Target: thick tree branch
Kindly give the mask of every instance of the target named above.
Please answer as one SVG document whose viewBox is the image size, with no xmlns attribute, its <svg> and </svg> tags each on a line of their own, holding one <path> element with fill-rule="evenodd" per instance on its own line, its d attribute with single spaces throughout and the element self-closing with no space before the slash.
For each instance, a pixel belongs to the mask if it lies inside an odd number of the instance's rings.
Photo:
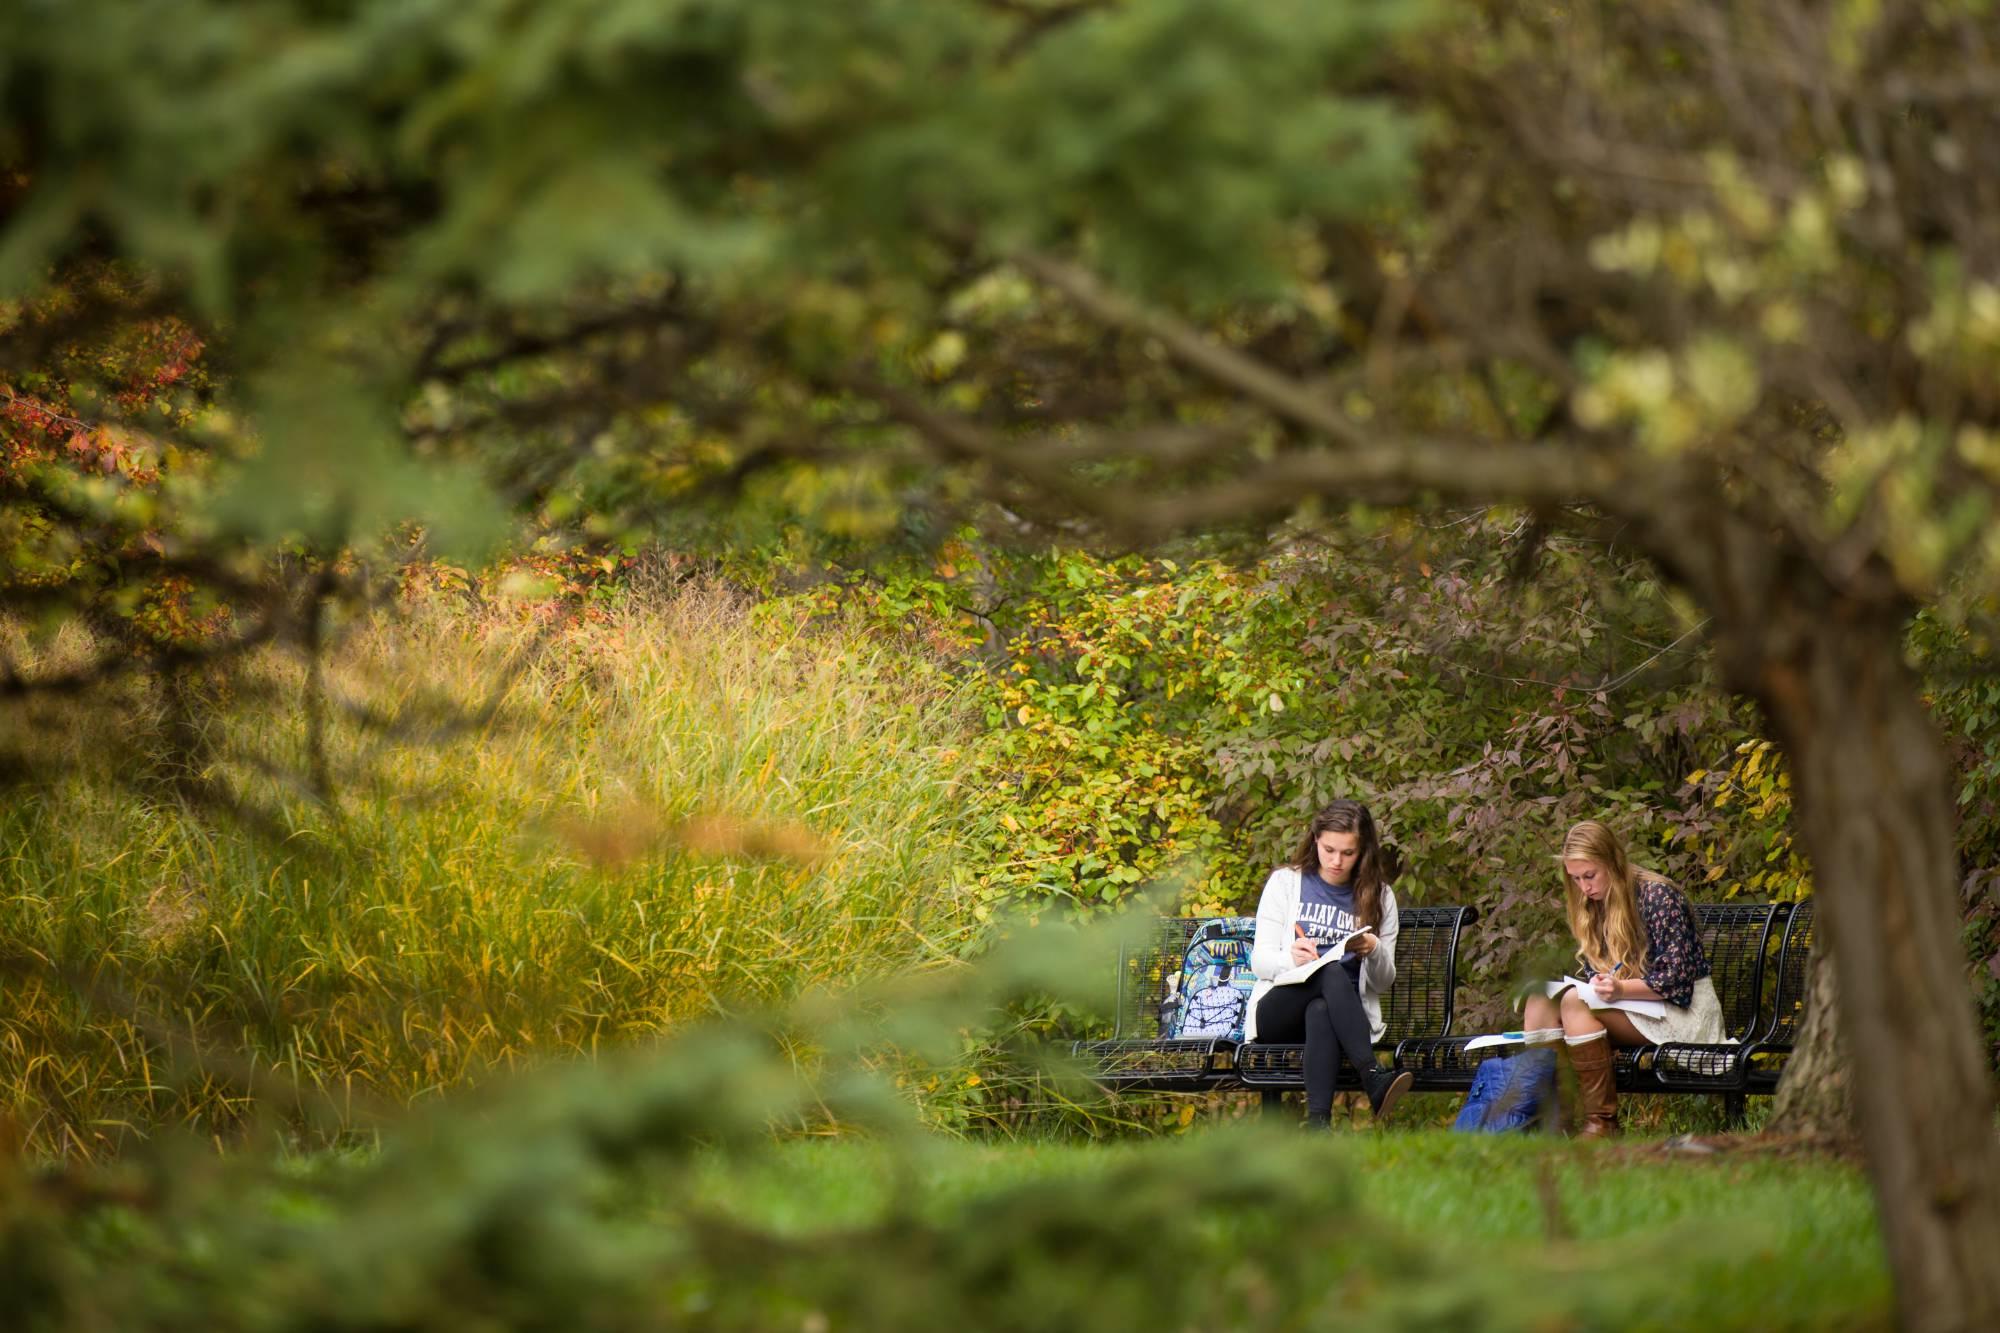
<svg viewBox="0 0 2000 1333">
<path fill-rule="evenodd" d="M 1386 437 L 1350 448 L 1303 450 L 1284 454 L 1222 482 L 1209 481 L 1173 492 L 1167 479 L 1144 495 L 1087 481 L 1070 469 L 1078 457 L 1070 446 L 1003 438 L 964 418 L 935 408 L 908 390 L 856 373 L 843 379 L 844 387 L 880 402 L 890 415 L 918 431 L 941 455 L 1017 477 L 1132 540 L 1152 539 L 1179 531 L 1283 517 L 1312 497 L 1400 504 L 1435 495 L 1486 502 L 1512 502 L 1548 508 L 1584 501 L 1615 512 L 1628 508 L 1635 481 L 1619 456 L 1559 441 L 1516 442 L 1444 437 Z M 1135 433 L 1120 453 L 1141 462 L 1187 462 L 1186 442 L 1170 433 Z M 1150 438 L 1160 447 L 1157 456 L 1143 447 Z"/>
<path fill-rule="evenodd" d="M 431 379 L 452 384 L 521 360 L 570 351 L 604 335 L 661 326 L 686 313 L 681 291 L 677 288 L 658 298 L 594 312 L 562 328 L 546 332 L 513 332 L 486 350 L 446 361 L 444 354 L 452 344 L 468 336 L 477 328 L 441 320 L 410 376 L 413 383 Z"/>
<path fill-rule="evenodd" d="M 1149 536 L 1290 513 L 1306 498 L 1358 500 L 1387 505 L 1413 503 L 1427 496 L 1550 508 L 1581 501 L 1616 510 L 1626 505 L 1631 483 L 1621 460 L 1594 450 L 1559 444 L 1522 444 L 1471 439 L 1408 437 L 1383 440 L 1353 449 L 1301 451 L 1285 454 L 1228 482 L 1177 495 L 1107 498 L 1122 525 Z"/>
<path fill-rule="evenodd" d="M 1299 427 L 1340 443 L 1359 446 L 1366 442 L 1361 427 L 1329 403 L 1256 360 L 1208 338 L 1189 325 L 1164 312 L 1149 309 L 1102 285 L 1093 275 L 1073 265 L 1041 254 L 1029 253 L 1016 257 L 1021 267 L 1068 298 L 1099 321 L 1114 328 L 1157 338 L 1181 363 Z"/>
<path fill-rule="evenodd" d="M 1307 495 L 1402 503 L 1430 494 L 1464 499 L 1550 506 L 1585 501 L 1619 513 L 1642 481 L 1652 492 L 1676 480 L 1669 466 L 1654 467 L 1647 478 L 1636 477 L 1630 456 L 1557 439 L 1526 442 L 1419 436 L 1372 435 L 1298 382 L 1233 349 L 1215 343 L 1182 321 L 1111 291 L 1086 271 L 1050 256 L 1029 253 L 1018 260 L 1024 268 L 1111 327 L 1159 338 L 1183 364 L 1273 414 L 1341 447 L 1286 453 L 1231 480 L 1185 494 L 1116 499 L 1089 493 L 1064 496 L 1142 536 L 1288 513 Z M 929 435 L 1008 467 L 1011 451 L 969 438 L 962 423 L 905 418 Z"/>
</svg>

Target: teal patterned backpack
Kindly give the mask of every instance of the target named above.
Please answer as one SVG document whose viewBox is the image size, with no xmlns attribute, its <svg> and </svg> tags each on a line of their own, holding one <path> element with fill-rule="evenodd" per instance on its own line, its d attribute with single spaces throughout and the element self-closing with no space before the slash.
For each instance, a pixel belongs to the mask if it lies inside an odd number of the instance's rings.
<svg viewBox="0 0 2000 1333">
<path fill-rule="evenodd" d="M 1206 920 L 1195 930 L 1185 950 L 1179 974 L 1171 978 L 1159 1012 L 1161 1036 L 1168 1039 L 1222 1038 L 1238 1042 L 1242 1040 L 1249 996 L 1257 981 L 1249 963 L 1256 925 L 1254 917 L 1229 917 Z"/>
</svg>

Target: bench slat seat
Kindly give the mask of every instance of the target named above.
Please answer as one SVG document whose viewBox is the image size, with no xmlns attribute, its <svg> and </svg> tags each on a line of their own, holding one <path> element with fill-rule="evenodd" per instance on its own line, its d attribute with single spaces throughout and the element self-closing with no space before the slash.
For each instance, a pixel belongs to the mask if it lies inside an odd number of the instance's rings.
<svg viewBox="0 0 2000 1333">
<path fill-rule="evenodd" d="M 1414 1089 L 1420 1091 L 1461 1092 L 1469 1090 L 1479 1065 L 1492 1056 L 1518 1053 L 1519 1046 L 1486 1048 L 1468 1052 L 1464 1046 L 1473 1038 L 1468 1035 L 1431 1039 L 1414 1039 L 1398 1044 L 1393 1059 L 1396 1068 L 1410 1070 L 1415 1076 Z M 1655 1048 L 1618 1048 L 1614 1053 L 1614 1073 L 1622 1086 L 1642 1079 L 1641 1056 Z"/>
<path fill-rule="evenodd" d="M 1073 1055 L 1084 1063 L 1090 1077 L 1100 1083 L 1130 1090 L 1199 1091 L 1229 1080 L 1230 1057 L 1237 1044 L 1223 1037 L 1187 1039 L 1118 1039 L 1078 1042 L 1073 1048 Z"/>
</svg>

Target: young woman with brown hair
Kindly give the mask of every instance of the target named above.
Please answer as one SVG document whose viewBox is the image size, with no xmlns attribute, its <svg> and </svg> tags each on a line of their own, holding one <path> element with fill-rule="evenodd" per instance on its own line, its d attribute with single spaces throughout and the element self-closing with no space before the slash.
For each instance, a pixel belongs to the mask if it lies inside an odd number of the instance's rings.
<svg viewBox="0 0 2000 1333">
<path fill-rule="evenodd" d="M 1611 1045 L 1643 1045 L 1669 1041 L 1720 1042 L 1724 1035 L 1723 1016 L 1691 906 L 1678 888 L 1656 872 L 1632 864 L 1619 837 L 1602 822 L 1584 821 L 1569 829 L 1558 856 L 1563 871 L 1568 921 L 1590 989 L 1602 1001 L 1653 1000 L 1665 1003 L 1663 1018 L 1619 1009 L 1594 1009 L 1571 987 L 1558 998 L 1530 996 L 1523 1019 L 1531 1041 L 1563 1039 L 1576 1074 L 1583 1103 L 1580 1137 L 1600 1137 L 1617 1133 L 1617 1102 Z"/>
<path fill-rule="evenodd" d="M 1337 800 L 1320 811 L 1309 826 L 1291 862 L 1271 872 L 1260 899 L 1250 965 L 1259 980 L 1249 1000 L 1246 1041 L 1303 1042 L 1308 1124 L 1329 1125 L 1339 1061 L 1343 1056 L 1356 1068 L 1377 1119 L 1387 1116 L 1411 1085 L 1412 1074 L 1381 1069 L 1372 1048 L 1385 1030 L 1379 998 L 1394 982 L 1398 917 L 1394 893 L 1383 877 L 1383 855 L 1371 814 L 1358 801 Z M 1278 985 L 1277 978 L 1346 942 L 1345 955 L 1303 978 Z"/>
</svg>

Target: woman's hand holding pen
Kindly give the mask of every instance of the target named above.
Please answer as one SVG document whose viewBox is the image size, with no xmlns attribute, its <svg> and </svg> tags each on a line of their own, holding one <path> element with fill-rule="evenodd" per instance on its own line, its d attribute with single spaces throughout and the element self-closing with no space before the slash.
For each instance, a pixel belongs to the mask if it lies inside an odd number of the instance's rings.
<svg viewBox="0 0 2000 1333">
<path fill-rule="evenodd" d="M 1308 937 L 1302 927 L 1295 923 L 1296 938 L 1291 942 L 1291 956 L 1294 966 L 1312 962 L 1319 956 L 1318 946 Z"/>
<path fill-rule="evenodd" d="M 1620 998 L 1618 974 L 1626 965 L 1622 961 L 1613 965 L 1611 969 L 1593 974 L 1590 983 L 1594 991 L 1600 998 L 1608 1001 Z"/>
</svg>

